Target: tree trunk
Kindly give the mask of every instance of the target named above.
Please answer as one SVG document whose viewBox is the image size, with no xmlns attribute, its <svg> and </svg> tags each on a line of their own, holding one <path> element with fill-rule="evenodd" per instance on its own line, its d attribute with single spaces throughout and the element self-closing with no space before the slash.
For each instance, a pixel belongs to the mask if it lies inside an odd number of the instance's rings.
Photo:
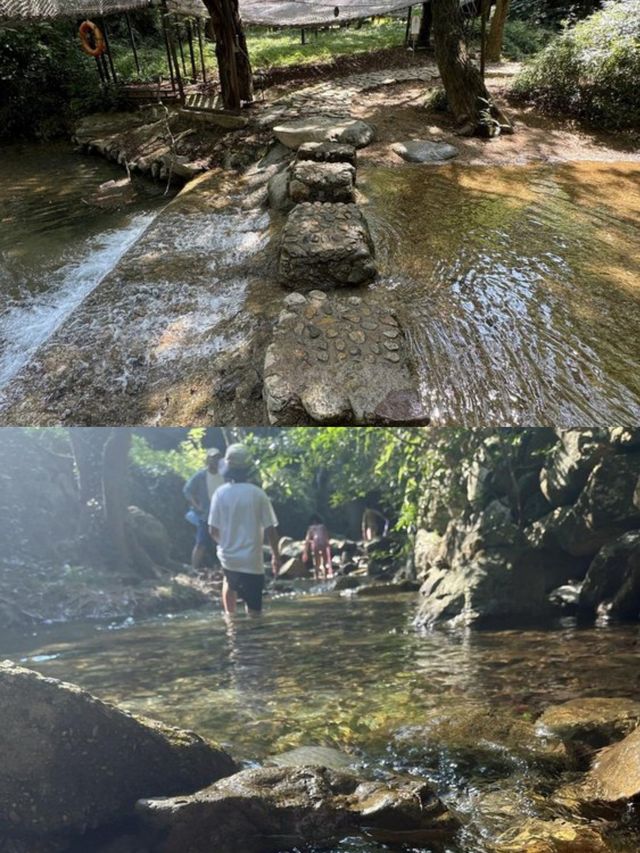
<svg viewBox="0 0 640 853">
<path fill-rule="evenodd" d="M 216 54 L 219 72 L 222 100 L 225 108 L 231 110 L 239 110 L 243 102 L 251 102 L 253 98 L 253 86 L 252 73 L 247 45 L 238 8 L 238 0 L 203 0 L 210 14 L 216 42 Z"/>
<path fill-rule="evenodd" d="M 104 447 L 102 480 L 103 484 L 103 498 L 106 542 L 109 553 L 109 564 L 113 570 L 125 575 L 130 574 L 133 568 L 126 527 L 127 509 L 128 504 L 127 495 L 128 457 L 131 444 L 131 431 L 125 428 L 114 428 Z"/>
<path fill-rule="evenodd" d="M 453 115 L 461 133 L 470 135 L 475 133 L 487 136 L 494 136 L 511 127 L 508 120 L 491 104 L 491 100 L 479 70 L 472 62 L 469 56 L 464 35 L 463 19 L 458 0 L 432 0 L 433 28 L 435 55 L 441 78 L 446 92 L 449 109 Z"/>
<path fill-rule="evenodd" d="M 501 53 L 505 26 L 509 10 L 510 0 L 496 0 L 496 2 L 487 40 L 486 49 L 486 56 L 488 61 L 493 62 L 499 62 L 501 58 Z"/>
<path fill-rule="evenodd" d="M 420 28 L 415 47 L 424 49 L 429 48 L 430 44 L 432 17 L 432 11 L 431 2 L 425 2 L 423 4 Z"/>
</svg>

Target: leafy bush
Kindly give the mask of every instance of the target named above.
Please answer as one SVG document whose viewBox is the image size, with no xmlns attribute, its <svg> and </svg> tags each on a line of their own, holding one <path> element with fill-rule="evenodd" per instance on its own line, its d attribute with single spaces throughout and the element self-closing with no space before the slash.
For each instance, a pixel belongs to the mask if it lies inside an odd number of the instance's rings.
<svg viewBox="0 0 640 853">
<path fill-rule="evenodd" d="M 590 15 L 601 8 L 603 0 L 512 0 L 510 14 L 512 18 L 541 24 L 547 27 L 558 27 L 565 21 L 574 22 Z"/>
<path fill-rule="evenodd" d="M 7 142 L 17 138 L 34 136 L 47 138 L 63 133 L 73 115 L 96 108 L 100 103 L 100 90 L 96 71 L 92 62 L 79 49 L 78 40 L 69 24 L 56 23 L 14 28 L 0 27 L 0 141 Z"/>
<path fill-rule="evenodd" d="M 513 93 L 545 110 L 563 113 L 585 119 L 609 129 L 619 129 L 640 126 L 640 2 L 636 0 L 608 0 L 600 11 L 559 35 L 523 69 L 513 86 Z"/>
<path fill-rule="evenodd" d="M 538 52 L 548 43 L 552 36 L 552 32 L 548 29 L 539 25 L 520 20 L 507 20 L 504 32 L 502 53 L 504 57 L 515 61 L 519 61 Z"/>
</svg>

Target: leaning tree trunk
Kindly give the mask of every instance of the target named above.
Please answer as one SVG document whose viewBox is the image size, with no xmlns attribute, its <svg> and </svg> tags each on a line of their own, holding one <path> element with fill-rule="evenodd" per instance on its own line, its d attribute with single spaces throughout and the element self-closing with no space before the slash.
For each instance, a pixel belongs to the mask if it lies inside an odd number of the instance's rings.
<svg viewBox="0 0 640 853">
<path fill-rule="evenodd" d="M 128 458 L 131 442 L 131 431 L 125 428 L 114 428 L 104 447 L 102 480 L 103 486 L 103 500 L 106 541 L 108 553 L 108 563 L 113 570 L 124 575 L 130 574 L 134 567 L 128 540 L 126 523 L 128 502 L 127 498 Z"/>
<path fill-rule="evenodd" d="M 225 108 L 231 110 L 239 110 L 243 102 L 251 102 L 253 98 L 253 84 L 252 73 L 246 40 L 238 7 L 238 0 L 203 0 L 210 14 L 214 31 L 222 100 Z"/>
<path fill-rule="evenodd" d="M 501 56 L 502 46 L 505 26 L 509 10 L 510 0 L 496 0 L 495 7 L 490 27 L 486 45 L 486 56 L 488 61 L 495 62 L 500 62 Z"/>
<path fill-rule="evenodd" d="M 470 135 L 475 133 L 492 136 L 511 128 L 508 120 L 493 106 L 480 71 L 471 61 L 466 44 L 463 18 L 458 0 L 432 0 L 433 32 L 436 61 L 447 97 L 447 102 L 461 133 Z"/>
</svg>

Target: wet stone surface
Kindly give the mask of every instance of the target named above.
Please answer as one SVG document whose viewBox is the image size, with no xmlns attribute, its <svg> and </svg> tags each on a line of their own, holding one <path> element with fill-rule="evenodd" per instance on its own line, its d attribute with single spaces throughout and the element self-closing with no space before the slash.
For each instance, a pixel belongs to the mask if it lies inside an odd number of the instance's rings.
<svg viewBox="0 0 640 853">
<path fill-rule="evenodd" d="M 417 385 L 402 330 L 393 312 L 383 305 L 356 296 L 334 295 L 330 297 L 321 291 L 313 291 L 306 297 L 299 293 L 290 294 L 280 315 L 272 343 L 267 351 L 264 371 L 265 393 L 270 422 L 279 425 L 314 423 L 397 424 L 426 424 L 430 420 L 420 401 Z"/>
<path fill-rule="evenodd" d="M 297 157 L 298 161 L 310 161 L 332 163 L 349 163 L 356 168 L 357 157 L 355 147 L 351 145 L 334 142 L 308 142 L 300 146 L 297 152 Z"/>
<path fill-rule="evenodd" d="M 373 279 L 376 274 L 373 244 L 367 222 L 360 210 L 353 204 L 302 203 L 295 208 L 289 216 L 282 233 L 279 266 L 279 273 L 282 283 L 291 288 L 302 290 L 314 288 L 324 290 L 342 286 L 362 284 Z"/>
<path fill-rule="evenodd" d="M 289 196 L 294 203 L 309 202 L 354 203 L 355 199 L 355 169 L 350 163 L 321 163 L 310 161 L 302 161 L 294 164 L 291 170 L 291 175 L 289 183 Z"/>
</svg>

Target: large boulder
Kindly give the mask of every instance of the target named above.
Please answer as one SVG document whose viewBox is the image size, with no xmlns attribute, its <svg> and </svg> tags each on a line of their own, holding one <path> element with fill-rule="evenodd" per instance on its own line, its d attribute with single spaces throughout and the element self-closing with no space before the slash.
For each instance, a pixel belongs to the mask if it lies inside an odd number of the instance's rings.
<svg viewBox="0 0 640 853">
<path fill-rule="evenodd" d="M 448 526 L 439 551 L 433 558 L 433 565 L 427 572 L 421 589 L 422 601 L 417 619 L 419 625 L 432 626 L 443 621 L 457 625 L 489 625 L 517 620 L 529 622 L 544 618 L 550 614 L 551 607 L 545 595 L 555 586 L 555 567 L 544 554 L 531 549 L 522 530 L 512 520 L 509 507 L 499 501 L 493 501 L 484 511 L 472 514 L 466 522 L 454 519 Z"/>
<path fill-rule="evenodd" d="M 430 163 L 447 161 L 455 157 L 459 154 L 459 149 L 454 146 L 447 143 L 421 139 L 394 143 L 391 147 L 396 154 L 406 161 L 412 163 Z"/>
<path fill-rule="evenodd" d="M 602 547 L 591 563 L 580 592 L 579 607 L 584 611 L 591 613 L 604 609 L 613 617 L 636 619 L 640 613 L 640 529 L 625 534 Z"/>
<path fill-rule="evenodd" d="M 564 430 L 560 434 L 560 440 L 550 455 L 540 474 L 540 487 L 545 497 L 553 507 L 568 505 L 576 499 L 586 484 L 588 477 L 596 463 L 609 452 L 608 435 L 604 428 Z"/>
<path fill-rule="evenodd" d="M 141 801 L 137 806 L 143 822 L 161 839 L 163 853 L 239 853 L 270 853 L 297 846 L 331 846 L 346 836 L 360 834 L 365 826 L 367 835 L 377 840 L 401 842 L 406 838 L 424 846 L 450 839 L 459 827 L 459 821 L 441 802 L 430 785 L 422 780 L 396 777 L 383 781 L 366 782 L 354 775 L 321 767 L 277 767 L 247 770 L 188 797 Z"/>
<path fill-rule="evenodd" d="M 374 257 L 374 248 L 367 222 L 359 208 L 353 204 L 329 204 L 305 202 L 296 206 L 289 216 L 282 233 L 279 263 L 279 274 L 282 281 L 288 287 L 300 290 L 311 289 L 327 290 L 337 287 L 363 284 L 375 278 L 377 272 Z"/>
<path fill-rule="evenodd" d="M 68 836 L 120 819 L 133 811 L 136 800 L 143 797 L 190 793 L 236 771 L 237 767 L 229 755 L 193 733 L 127 714 L 114 706 L 97 699 L 78 687 L 43 676 L 5 661 L 0 667 L 0 828 L 10 837 Z"/>
</svg>

